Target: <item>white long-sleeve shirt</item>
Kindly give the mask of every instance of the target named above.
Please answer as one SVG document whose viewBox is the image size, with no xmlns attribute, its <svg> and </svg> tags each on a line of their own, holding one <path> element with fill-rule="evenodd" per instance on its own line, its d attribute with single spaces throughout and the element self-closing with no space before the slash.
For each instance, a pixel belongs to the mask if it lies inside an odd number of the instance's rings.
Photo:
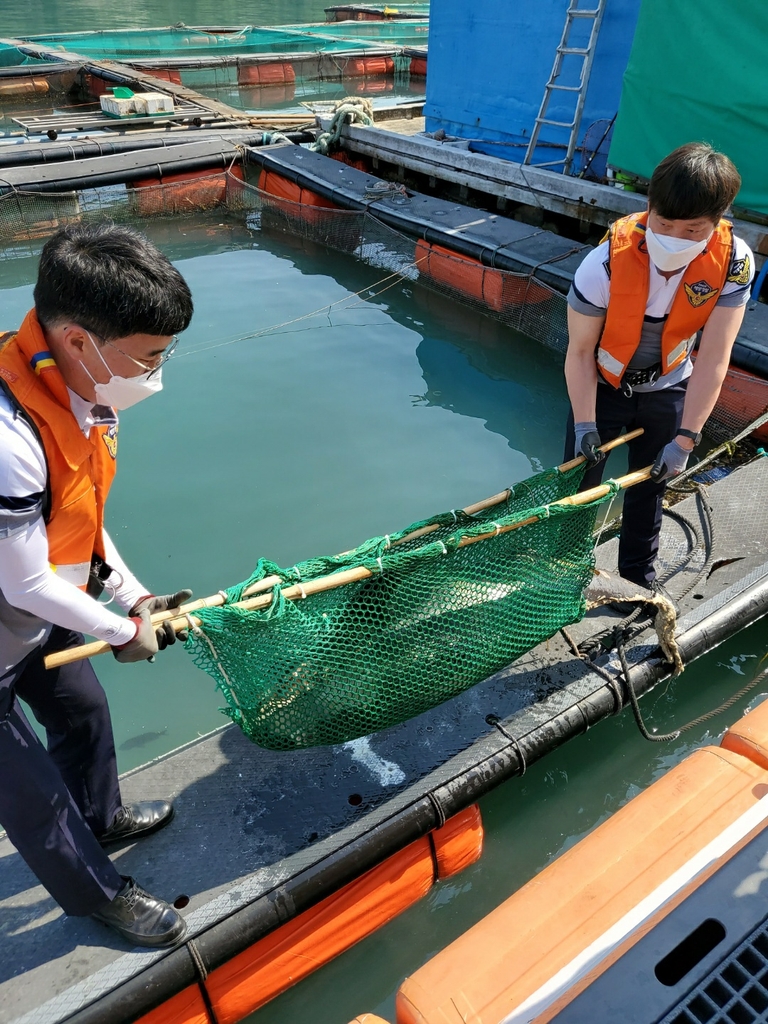
<svg viewBox="0 0 768 1024">
<path fill-rule="evenodd" d="M 136 632 L 136 625 L 58 576 L 49 566 L 46 528 L 42 515 L 42 503 L 47 481 L 47 466 L 41 446 L 27 423 L 18 416 L 6 396 L 0 392 L 0 677 L 20 661 L 35 647 L 43 643 L 54 624 L 88 634 L 113 645 L 120 645 L 132 639 Z M 114 571 L 106 582 L 107 590 L 114 593 L 115 603 L 126 612 L 148 592 L 128 570 L 105 530 L 104 534 L 105 558 Z M 92 405 L 70 391 L 71 409 L 86 438 L 95 422 Z"/>
</svg>

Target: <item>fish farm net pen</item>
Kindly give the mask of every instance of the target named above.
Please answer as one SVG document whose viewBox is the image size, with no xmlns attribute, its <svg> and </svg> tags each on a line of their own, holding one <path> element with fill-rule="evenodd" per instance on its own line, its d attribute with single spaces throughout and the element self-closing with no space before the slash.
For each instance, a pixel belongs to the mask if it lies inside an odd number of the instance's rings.
<svg viewBox="0 0 768 1024">
<path fill-rule="evenodd" d="M 26 244 L 49 236 L 64 224 L 106 219 L 136 223 L 161 218 L 198 217 L 207 211 L 244 217 L 249 230 L 286 233 L 353 256 L 366 264 L 400 275 L 404 286 L 420 285 L 429 294 L 445 295 L 483 315 L 492 318 L 563 355 L 567 345 L 567 297 L 538 278 L 536 268 L 530 273 L 514 273 L 485 265 L 444 248 L 404 234 L 378 220 L 371 210 L 355 211 L 292 201 L 267 191 L 248 180 L 249 168 L 236 167 L 192 173 L 188 179 L 105 186 L 86 190 L 46 193 L 0 188 L 0 258 L 17 256 L 30 249 Z M 707 433 L 717 444 L 731 439 L 758 414 L 768 410 L 768 382 L 732 366 L 717 405 L 707 424 Z"/>
</svg>

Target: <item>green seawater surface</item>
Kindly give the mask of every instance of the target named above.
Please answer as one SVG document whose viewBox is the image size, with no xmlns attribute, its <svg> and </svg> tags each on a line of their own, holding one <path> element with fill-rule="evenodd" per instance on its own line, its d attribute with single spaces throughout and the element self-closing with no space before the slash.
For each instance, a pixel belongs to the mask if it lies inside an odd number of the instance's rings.
<svg viewBox="0 0 768 1024">
<path fill-rule="evenodd" d="M 560 361 L 540 346 L 463 307 L 406 282 L 382 282 L 385 273 L 288 236 L 251 231 L 242 217 L 218 216 L 142 225 L 187 277 L 195 298 L 196 315 L 166 373 L 164 393 L 122 414 L 119 469 L 107 523 L 129 565 L 158 593 L 190 585 L 199 596 L 246 577 L 260 555 L 288 564 L 309 555 L 337 551 L 436 511 L 469 503 L 560 459 L 567 402 Z M 255 1024 L 344 1024 L 366 1010 L 394 1020 L 394 995 L 401 980 L 698 745 L 713 741 L 761 695 L 752 694 L 723 716 L 666 745 L 642 741 L 628 711 L 578 737 L 481 801 L 486 834 L 484 857 L 461 875 L 438 884 L 422 902 L 249 1018 Z M 111 700 L 121 771 L 138 765 L 222 724 L 219 695 L 180 649 L 173 649 L 151 666 L 119 666 L 108 656 L 95 663 Z M 97 0 L 3 0 L 0 35 L 173 24 L 267 24 L 322 20 L 324 4 L 303 0 L 244 3 L 225 0 L 138 0 L 123 7 Z M 768 648 L 766 621 L 738 635 L 642 702 L 649 721 L 662 732 L 711 708 L 747 681 Z M 39 245 L 0 254 L 1 327 L 15 327 L 29 308 Z M 234 340 L 270 328 L 260 337 Z M 356 292 L 358 299 L 331 306 Z"/>
<path fill-rule="evenodd" d="M 151 590 L 161 593 L 189 585 L 201 596 L 246 577 L 261 555 L 287 565 L 314 554 L 343 550 L 440 509 L 462 506 L 559 461 L 567 402 L 558 356 L 466 307 L 381 271 L 289 235 L 254 231 L 241 216 L 220 214 L 175 222 L 162 219 L 140 225 L 173 260 L 192 286 L 196 314 L 165 374 L 163 393 L 122 414 L 119 447 L 120 468 L 108 506 L 108 526 L 127 562 Z M 248 1019 L 259 1024 L 343 1024 L 367 1009 L 394 1020 L 394 995 L 401 980 L 690 751 L 717 738 L 747 707 L 746 698 L 715 722 L 667 745 L 642 741 L 628 711 L 578 737 L 481 801 L 486 837 L 483 859 L 459 876 L 436 885 L 425 900 Z M 140 764 L 222 724 L 220 696 L 177 645 L 150 665 L 120 666 L 107 656 L 95 662 L 111 703 L 121 771 Z M 743 685 L 768 647 L 766 621 L 736 636 L 643 702 L 646 716 L 662 732 L 705 711 Z M 2 262 L 2 325 L 15 326 L 29 308 L 39 246 L 24 247 Z"/>
</svg>

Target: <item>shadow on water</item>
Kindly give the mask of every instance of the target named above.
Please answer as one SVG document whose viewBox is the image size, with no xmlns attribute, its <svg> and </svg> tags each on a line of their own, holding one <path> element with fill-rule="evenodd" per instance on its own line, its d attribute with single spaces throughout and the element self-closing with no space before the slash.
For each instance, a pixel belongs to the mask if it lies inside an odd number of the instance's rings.
<svg viewBox="0 0 768 1024">
<path fill-rule="evenodd" d="M 402 281 L 378 297 L 371 276 L 379 274 L 390 286 L 388 271 L 379 271 L 351 257 L 342 256 L 314 242 L 281 232 L 267 231 L 270 252 L 291 259 L 303 275 L 328 275 L 330 263 L 334 280 L 372 307 L 379 306 L 396 322 L 423 335 L 416 352 L 426 387 L 422 394 L 412 396 L 414 404 L 443 408 L 469 418 L 481 419 L 488 430 L 507 439 L 510 448 L 526 453 L 542 447 L 542 441 L 556 463 L 562 452 L 562 438 L 550 436 L 554 410 L 558 411 L 564 432 L 568 406 L 561 355 L 457 299 L 452 300 L 417 281 Z M 543 467 L 533 463 L 533 470 Z"/>
</svg>

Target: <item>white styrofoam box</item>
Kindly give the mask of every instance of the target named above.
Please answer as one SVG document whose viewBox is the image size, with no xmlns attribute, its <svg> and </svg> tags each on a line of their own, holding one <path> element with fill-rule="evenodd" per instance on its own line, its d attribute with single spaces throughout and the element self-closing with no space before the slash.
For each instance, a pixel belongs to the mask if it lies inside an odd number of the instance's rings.
<svg viewBox="0 0 768 1024">
<path fill-rule="evenodd" d="M 148 115 L 159 113 L 173 113 L 175 108 L 172 96 L 161 93 L 138 93 L 134 95 L 134 101 L 137 113 Z"/>
<path fill-rule="evenodd" d="M 135 97 L 131 98 L 126 98 L 118 97 L 108 94 L 103 94 L 100 98 L 101 109 L 107 113 L 118 116 L 126 116 L 134 113 L 136 109 L 135 104 Z"/>
</svg>

